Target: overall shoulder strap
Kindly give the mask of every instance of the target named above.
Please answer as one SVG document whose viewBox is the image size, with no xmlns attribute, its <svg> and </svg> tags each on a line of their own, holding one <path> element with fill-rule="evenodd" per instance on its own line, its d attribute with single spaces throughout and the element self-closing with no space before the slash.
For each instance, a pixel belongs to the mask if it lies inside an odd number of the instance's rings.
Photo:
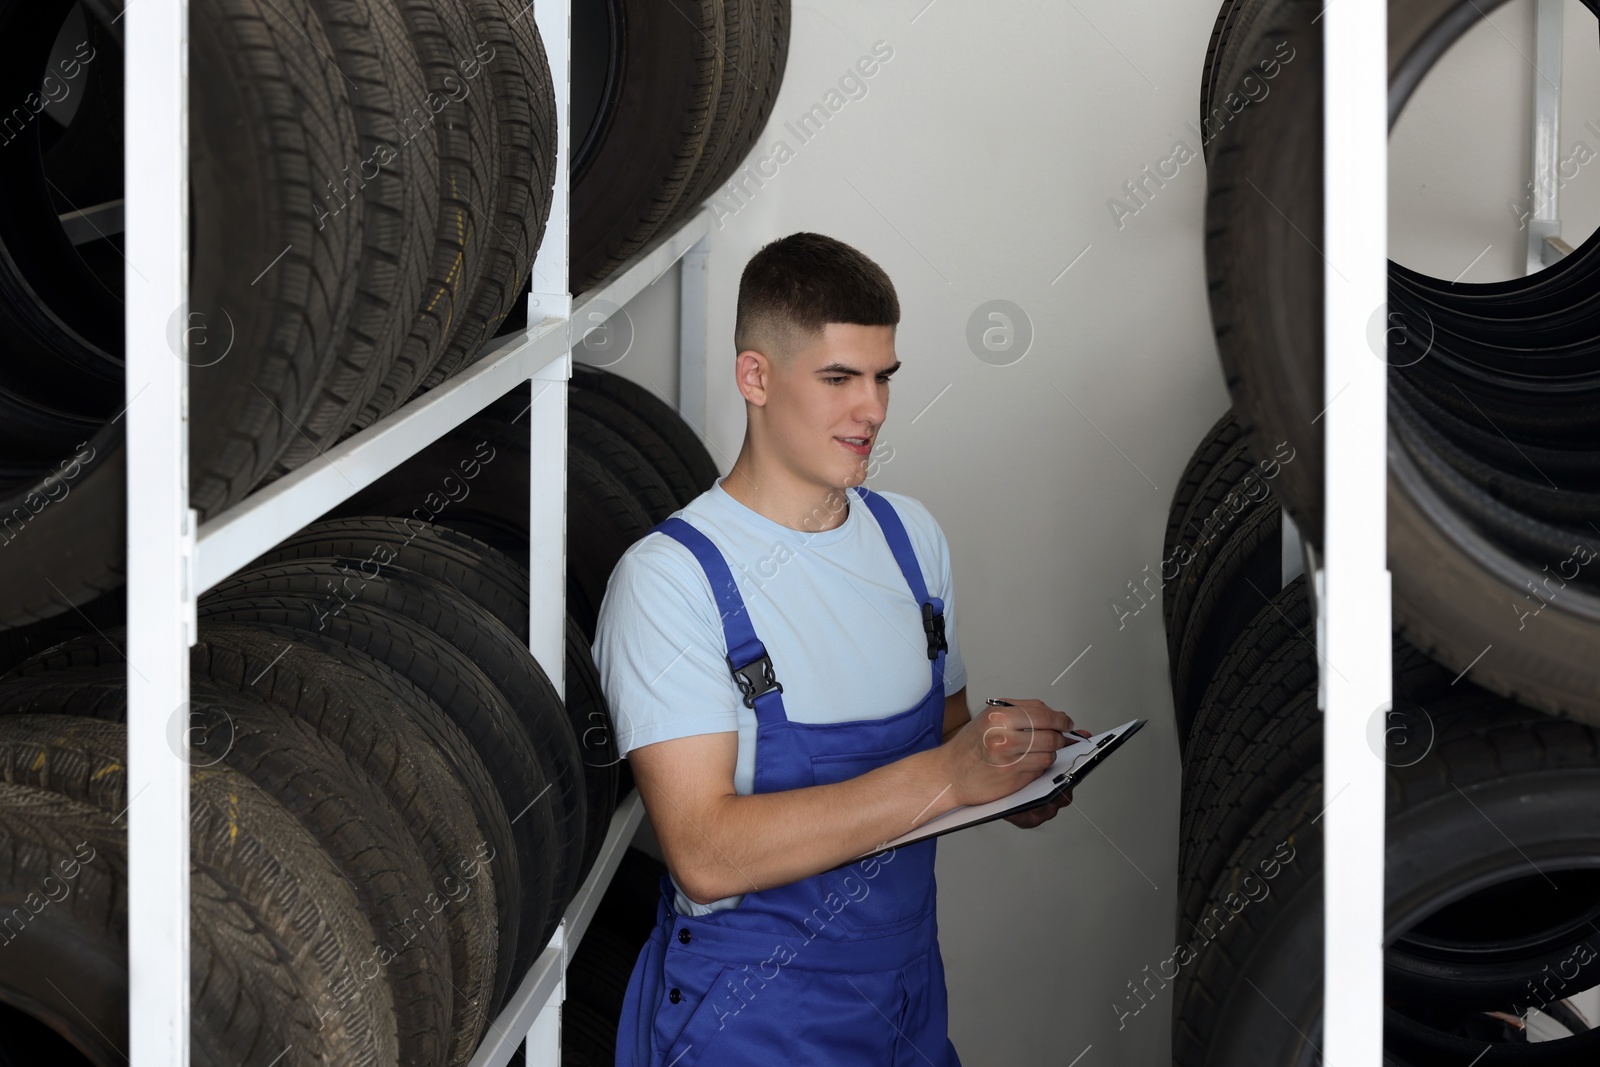
<svg viewBox="0 0 1600 1067">
<path fill-rule="evenodd" d="M 894 557 L 902 572 L 915 599 L 922 609 L 924 629 L 928 639 L 928 659 L 934 660 L 947 649 L 944 631 L 944 605 L 941 598 L 929 596 L 920 565 L 902 521 L 892 505 L 883 497 L 860 485 L 853 488 L 877 519 Z"/>
<path fill-rule="evenodd" d="M 665 519 L 649 532 L 666 534 L 687 547 L 700 565 L 710 583 L 723 626 L 729 668 L 743 696 L 744 705 L 756 711 L 760 722 L 775 717 L 781 720 L 786 718 L 781 699 L 782 686 L 776 680 L 770 656 L 754 630 L 743 599 L 722 553 L 703 533 L 687 521 L 675 516 Z"/>
</svg>

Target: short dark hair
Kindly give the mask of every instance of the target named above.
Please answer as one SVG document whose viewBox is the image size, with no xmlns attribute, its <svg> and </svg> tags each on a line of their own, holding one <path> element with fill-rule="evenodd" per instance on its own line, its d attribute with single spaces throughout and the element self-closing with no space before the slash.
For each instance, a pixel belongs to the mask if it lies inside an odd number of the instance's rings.
<svg viewBox="0 0 1600 1067">
<path fill-rule="evenodd" d="M 883 268 L 858 250 L 835 239 L 813 232 L 797 232 L 764 245 L 748 262 L 739 281 L 734 338 L 737 352 L 755 348 L 772 358 L 782 358 L 829 323 L 897 326 L 901 314 L 895 288 Z"/>
</svg>

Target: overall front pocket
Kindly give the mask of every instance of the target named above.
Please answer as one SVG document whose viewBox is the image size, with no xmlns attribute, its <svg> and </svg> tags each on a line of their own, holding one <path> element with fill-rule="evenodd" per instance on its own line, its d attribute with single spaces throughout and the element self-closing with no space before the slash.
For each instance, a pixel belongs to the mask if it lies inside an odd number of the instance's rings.
<svg viewBox="0 0 1600 1067">
<path fill-rule="evenodd" d="M 655 1023 L 656 1047 L 664 1052 L 657 1066 L 691 1067 L 730 1015 L 737 1013 L 742 1003 L 726 979 L 737 967 L 682 949 L 674 937 L 669 936 L 664 960 L 662 993 L 656 1010 Z"/>
<path fill-rule="evenodd" d="M 872 751 L 848 753 L 832 753 L 814 756 L 811 760 L 814 782 L 819 785 L 832 784 L 851 779 L 910 755 L 917 751 L 923 736 L 917 735 L 898 745 Z"/>
</svg>

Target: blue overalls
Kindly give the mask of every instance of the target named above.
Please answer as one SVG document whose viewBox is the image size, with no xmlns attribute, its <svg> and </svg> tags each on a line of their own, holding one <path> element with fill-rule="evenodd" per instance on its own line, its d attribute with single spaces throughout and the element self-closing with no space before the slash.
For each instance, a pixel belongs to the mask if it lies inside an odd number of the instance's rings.
<svg viewBox="0 0 1600 1067">
<path fill-rule="evenodd" d="M 947 1033 L 947 997 L 935 915 L 935 839 L 927 839 L 785 885 L 745 893 L 739 905 L 699 916 L 677 914 L 671 877 L 661 877 L 656 926 L 636 961 L 627 990 L 618 1033 L 616 1067 L 735 1067 L 778 1063 L 817 1067 L 961 1067 Z M 707 574 L 722 616 L 730 670 L 758 720 L 753 791 L 788 790 L 843 781 L 942 742 L 946 642 L 942 600 L 930 596 L 901 519 L 886 500 L 860 485 L 853 490 L 874 514 L 922 612 L 931 666 L 931 687 L 914 706 L 887 718 L 818 724 L 789 721 L 771 659 L 755 633 L 724 556 L 706 536 L 682 518 L 670 517 L 654 528 L 687 546 Z"/>
</svg>

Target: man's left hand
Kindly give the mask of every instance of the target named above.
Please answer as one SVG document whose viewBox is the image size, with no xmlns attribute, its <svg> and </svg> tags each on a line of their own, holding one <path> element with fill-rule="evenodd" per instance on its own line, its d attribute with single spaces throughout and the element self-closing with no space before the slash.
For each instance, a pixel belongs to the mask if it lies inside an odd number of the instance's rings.
<svg viewBox="0 0 1600 1067">
<path fill-rule="evenodd" d="M 1005 820 L 1025 829 L 1036 827 L 1053 818 L 1058 810 L 1067 806 L 1072 802 L 1072 790 L 1070 789 L 1053 801 L 1012 815 L 1005 816 Z"/>
</svg>

